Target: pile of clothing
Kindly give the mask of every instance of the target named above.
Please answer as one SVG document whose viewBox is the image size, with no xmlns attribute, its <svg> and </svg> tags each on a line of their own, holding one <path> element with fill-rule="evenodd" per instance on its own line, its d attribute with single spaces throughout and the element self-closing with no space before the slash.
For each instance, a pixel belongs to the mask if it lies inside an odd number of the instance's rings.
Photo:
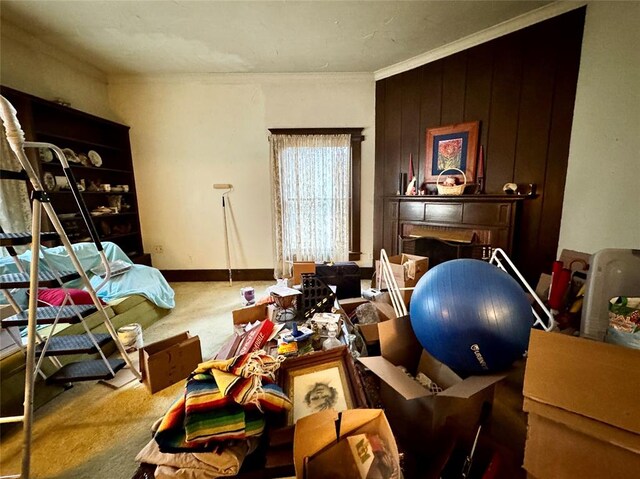
<svg viewBox="0 0 640 479">
<path fill-rule="evenodd" d="M 154 437 L 135 458 L 140 462 L 158 465 L 154 476 L 159 479 L 166 478 L 208 479 L 237 474 L 246 455 L 250 454 L 258 445 L 258 438 L 264 431 L 267 412 L 279 413 L 289 410 L 293 404 L 275 382 L 275 371 L 279 368 L 282 358 L 273 358 L 262 351 L 258 351 L 224 360 L 214 360 L 202 363 L 187 379 L 184 392 L 153 426 Z"/>
</svg>

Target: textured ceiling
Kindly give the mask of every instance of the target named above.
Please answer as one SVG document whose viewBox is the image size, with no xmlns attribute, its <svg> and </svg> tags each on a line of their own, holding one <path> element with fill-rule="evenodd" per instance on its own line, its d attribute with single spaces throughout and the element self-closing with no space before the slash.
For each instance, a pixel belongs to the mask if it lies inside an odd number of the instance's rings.
<svg viewBox="0 0 640 479">
<path fill-rule="evenodd" d="M 27 1 L 1 0 L 0 5 L 2 19 L 28 32 L 49 45 L 67 52 L 109 74 L 206 73 L 232 73 L 373 72 L 429 51 L 541 7 L 551 2 L 519 1 L 164 1 L 152 0 L 124 1 Z"/>
</svg>

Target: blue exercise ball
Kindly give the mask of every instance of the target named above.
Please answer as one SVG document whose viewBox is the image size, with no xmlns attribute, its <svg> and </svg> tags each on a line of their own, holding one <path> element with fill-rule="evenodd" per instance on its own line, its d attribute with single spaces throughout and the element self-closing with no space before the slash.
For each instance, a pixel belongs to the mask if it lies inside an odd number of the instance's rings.
<svg viewBox="0 0 640 479">
<path fill-rule="evenodd" d="M 454 370 L 463 373 L 481 373 L 506 369 L 525 352 L 534 318 L 529 302 L 523 290 L 516 280 L 499 268 L 483 261 L 471 259 L 458 259 L 442 263 L 427 272 L 417 283 L 410 302 L 410 316 L 413 329 L 422 346 L 434 357 Z"/>
</svg>

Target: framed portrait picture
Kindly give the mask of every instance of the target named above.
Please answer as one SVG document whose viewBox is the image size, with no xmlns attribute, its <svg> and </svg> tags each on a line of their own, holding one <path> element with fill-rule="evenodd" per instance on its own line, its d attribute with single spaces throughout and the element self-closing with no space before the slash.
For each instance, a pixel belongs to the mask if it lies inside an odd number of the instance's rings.
<svg viewBox="0 0 640 479">
<path fill-rule="evenodd" d="M 316 352 L 297 358 L 288 359 L 282 363 L 280 370 L 280 380 L 281 386 L 293 403 L 293 408 L 288 412 L 287 424 L 291 425 L 301 418 L 320 411 L 332 409 L 338 412 L 348 409 L 356 408 L 365 405 L 365 400 L 357 378 L 353 362 L 346 346 L 324 351 Z"/>
<path fill-rule="evenodd" d="M 425 182 L 430 183 L 436 183 L 439 173 L 454 167 L 465 172 L 467 182 L 472 183 L 476 181 L 476 165 L 479 128 L 479 121 L 471 122 L 427 129 L 426 136 L 426 151 Z M 453 171 L 448 175 L 462 179 L 462 175 L 456 175 Z"/>
</svg>

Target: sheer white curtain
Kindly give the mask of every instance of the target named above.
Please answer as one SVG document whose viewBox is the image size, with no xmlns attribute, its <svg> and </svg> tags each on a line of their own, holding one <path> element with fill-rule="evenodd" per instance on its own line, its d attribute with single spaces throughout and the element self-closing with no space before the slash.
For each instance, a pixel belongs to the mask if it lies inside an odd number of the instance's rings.
<svg viewBox="0 0 640 479">
<path fill-rule="evenodd" d="M 270 136 L 271 154 L 275 257 L 276 261 L 275 274 L 277 278 L 290 276 L 293 261 L 348 261 L 349 252 L 351 179 L 351 138 L 350 134 L 334 135 L 278 135 Z"/>
</svg>

